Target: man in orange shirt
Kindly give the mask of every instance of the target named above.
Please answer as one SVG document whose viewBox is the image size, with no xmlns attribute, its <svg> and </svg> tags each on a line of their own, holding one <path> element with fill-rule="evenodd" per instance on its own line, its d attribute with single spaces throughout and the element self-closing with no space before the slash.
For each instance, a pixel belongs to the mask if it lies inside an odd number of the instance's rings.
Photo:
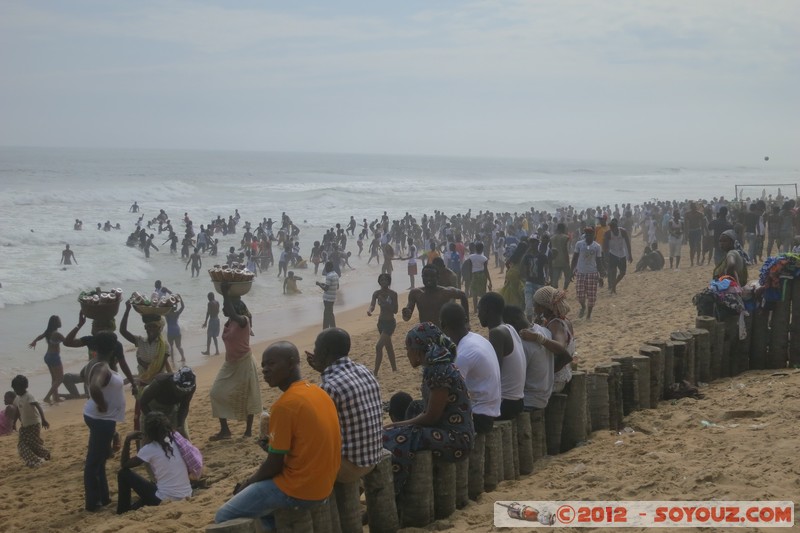
<svg viewBox="0 0 800 533">
<path fill-rule="evenodd" d="M 279 387 L 283 393 L 270 408 L 268 455 L 256 472 L 235 487 L 233 497 L 217 511 L 215 518 L 216 523 L 243 517 L 261 518 L 266 530 L 275 529 L 272 513 L 277 509 L 289 507 L 309 507 L 324 501 L 330 494 L 340 468 L 341 456 L 341 435 L 336 407 L 328 394 L 318 386 L 300 378 L 299 353 L 295 345 L 288 342 L 278 342 L 269 346 L 262 355 L 262 370 L 265 381 L 272 387 Z"/>
</svg>

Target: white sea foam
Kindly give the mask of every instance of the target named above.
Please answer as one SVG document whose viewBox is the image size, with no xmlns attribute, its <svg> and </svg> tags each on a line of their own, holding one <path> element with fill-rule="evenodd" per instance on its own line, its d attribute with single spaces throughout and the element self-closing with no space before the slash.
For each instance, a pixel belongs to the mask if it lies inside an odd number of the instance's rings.
<svg viewBox="0 0 800 533">
<path fill-rule="evenodd" d="M 243 219 L 256 223 L 266 217 L 278 221 L 284 211 L 301 227 L 301 248 L 306 257 L 314 240 L 335 223 L 346 224 L 350 216 L 373 221 L 386 211 L 394 218 L 408 212 L 418 217 L 438 209 L 448 213 L 486 210 L 520 212 L 533 207 L 550 209 L 567 204 L 580 206 L 694 197 L 733 196 L 733 184 L 789 182 L 797 169 L 778 169 L 771 163 L 765 167 L 698 168 L 682 165 L 595 164 L 584 162 L 306 154 L 277 154 L 0 148 L 0 333 L 5 341 L 0 347 L 1 374 L 42 367 L 39 358 L 30 358 L 22 347 L 45 327 L 48 314 L 60 313 L 66 329 L 77 319 L 76 295 L 81 291 L 97 286 L 149 291 L 155 278 L 186 297 L 188 304 L 181 321 L 185 330 L 205 341 L 200 327 L 205 313 L 205 295 L 211 287 L 204 269 L 222 260 L 205 257 L 200 279 L 191 279 L 181 258 L 169 254 L 167 245 L 146 260 L 141 252 L 124 245 L 138 217 L 127 209 L 137 200 L 147 221 L 164 208 L 181 234 L 184 211 L 199 225 L 219 215 L 227 218 L 237 207 Z M 253 312 L 265 316 L 264 323 L 255 325 L 260 336 L 280 332 L 272 328 L 297 327 L 319 320 L 319 294 L 312 271 L 300 271 L 303 295 L 286 299 L 273 268 L 258 279 L 248 302 Z M 342 280 L 343 298 L 349 306 L 363 302 L 372 290 L 377 270 L 355 259 L 356 272 L 346 274 Z M 58 261 L 67 242 L 75 253 L 78 264 L 63 270 Z M 221 257 L 242 235 L 219 237 Z M 97 223 L 121 223 L 122 231 L 97 231 Z M 84 221 L 84 231 L 72 230 L 76 218 Z M 155 243 L 160 248 L 167 235 L 156 234 Z M 755 186 L 745 194 L 760 196 L 761 190 Z M 347 248 L 356 253 L 353 238 Z"/>
</svg>

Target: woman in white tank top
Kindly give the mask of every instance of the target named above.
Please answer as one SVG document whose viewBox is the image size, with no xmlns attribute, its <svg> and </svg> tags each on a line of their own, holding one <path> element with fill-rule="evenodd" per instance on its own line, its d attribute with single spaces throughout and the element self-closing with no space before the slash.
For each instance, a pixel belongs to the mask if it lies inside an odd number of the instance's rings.
<svg viewBox="0 0 800 533">
<path fill-rule="evenodd" d="M 112 353 L 117 340 L 116 335 L 110 332 L 102 332 L 97 335 L 98 361 L 87 370 L 87 380 L 90 396 L 84 407 L 84 420 L 89 429 L 89 440 L 84 472 L 85 498 L 86 511 L 93 512 L 111 503 L 106 475 L 105 464 L 110 455 L 117 422 L 124 422 L 125 408 L 124 383 L 121 375 L 111 370 L 106 361 L 106 357 Z"/>
</svg>

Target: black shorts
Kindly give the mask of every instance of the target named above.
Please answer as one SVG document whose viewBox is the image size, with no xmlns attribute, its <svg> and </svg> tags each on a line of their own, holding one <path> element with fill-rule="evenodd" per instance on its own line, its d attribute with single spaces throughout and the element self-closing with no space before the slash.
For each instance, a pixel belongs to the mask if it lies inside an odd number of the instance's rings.
<svg viewBox="0 0 800 533">
<path fill-rule="evenodd" d="M 609 270 L 613 268 L 620 274 L 624 275 L 627 270 L 627 258 L 620 258 L 612 254 L 608 254 L 607 257 L 608 264 L 607 266 Z"/>
<path fill-rule="evenodd" d="M 394 332 L 396 328 L 396 319 L 392 318 L 388 319 L 379 319 L 377 323 L 377 328 L 380 334 L 386 334 L 391 336 Z"/>
</svg>

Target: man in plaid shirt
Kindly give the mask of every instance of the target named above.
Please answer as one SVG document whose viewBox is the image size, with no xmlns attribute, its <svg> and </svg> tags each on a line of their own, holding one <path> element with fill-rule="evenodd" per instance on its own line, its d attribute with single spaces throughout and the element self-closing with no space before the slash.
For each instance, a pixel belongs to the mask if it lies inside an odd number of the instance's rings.
<svg viewBox="0 0 800 533">
<path fill-rule="evenodd" d="M 329 328 L 321 332 L 316 339 L 313 354 L 306 352 L 310 366 L 321 373 L 321 388 L 329 394 L 337 409 L 341 431 L 342 443 L 342 463 L 336 482 L 345 483 L 354 482 L 371 471 L 382 458 L 382 406 L 379 384 L 371 372 L 363 365 L 353 362 L 348 356 L 351 345 L 349 333 L 339 328 Z"/>
</svg>

